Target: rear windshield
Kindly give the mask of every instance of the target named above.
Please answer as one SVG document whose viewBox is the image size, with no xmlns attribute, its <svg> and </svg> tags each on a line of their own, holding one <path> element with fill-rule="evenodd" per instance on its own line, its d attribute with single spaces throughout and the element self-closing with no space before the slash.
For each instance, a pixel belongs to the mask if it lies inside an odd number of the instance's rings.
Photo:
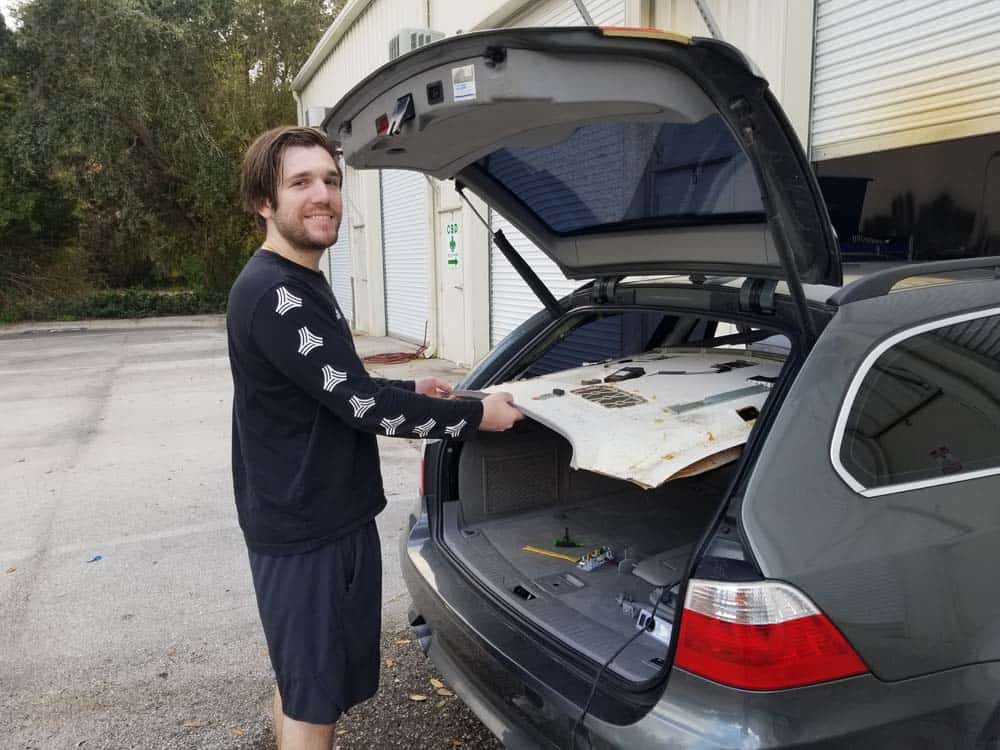
<svg viewBox="0 0 1000 750">
<path fill-rule="evenodd" d="M 542 146 L 501 148 L 480 160 L 479 164 L 555 233 L 561 234 L 634 225 L 688 224 L 729 221 L 764 221 L 763 208 L 759 189 L 749 161 L 717 113 L 697 123 L 605 123 L 580 126 L 561 142 Z"/>
</svg>

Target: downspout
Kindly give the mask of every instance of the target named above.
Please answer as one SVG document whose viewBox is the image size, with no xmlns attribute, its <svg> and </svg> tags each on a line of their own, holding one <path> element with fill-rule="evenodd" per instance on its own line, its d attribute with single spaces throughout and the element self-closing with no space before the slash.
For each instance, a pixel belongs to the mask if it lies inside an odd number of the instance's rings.
<svg viewBox="0 0 1000 750">
<path fill-rule="evenodd" d="M 296 120 L 298 125 L 304 125 L 304 118 L 303 107 L 299 92 L 293 88 L 292 92 L 292 96 L 296 104 Z"/>
</svg>

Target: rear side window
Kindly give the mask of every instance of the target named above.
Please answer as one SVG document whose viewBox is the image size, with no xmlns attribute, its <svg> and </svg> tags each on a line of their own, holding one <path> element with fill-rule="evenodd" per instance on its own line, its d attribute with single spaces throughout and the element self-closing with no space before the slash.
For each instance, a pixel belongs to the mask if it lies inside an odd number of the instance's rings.
<svg viewBox="0 0 1000 750">
<path fill-rule="evenodd" d="M 951 324 L 909 335 L 870 355 L 855 397 L 848 411 L 839 450 L 840 467 L 853 479 L 852 486 L 868 495 L 896 491 L 911 483 L 928 484 L 945 483 L 977 475 L 1000 473 L 1000 314 L 979 317 L 961 316 Z"/>
<path fill-rule="evenodd" d="M 724 220 L 764 221 L 762 199 L 751 165 L 721 117 L 716 114 L 696 123 L 601 123 L 576 127 L 564 140 L 540 146 L 501 148 L 478 163 L 554 232 L 560 234 L 589 230 L 652 224 L 690 224 Z"/>
</svg>

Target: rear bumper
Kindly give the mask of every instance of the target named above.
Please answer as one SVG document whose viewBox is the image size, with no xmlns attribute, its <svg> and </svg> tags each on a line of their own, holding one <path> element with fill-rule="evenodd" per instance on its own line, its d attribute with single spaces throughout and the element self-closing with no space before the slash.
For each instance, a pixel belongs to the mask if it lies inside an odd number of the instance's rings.
<svg viewBox="0 0 1000 750">
<path fill-rule="evenodd" d="M 988 747 L 992 735 L 1000 736 L 1000 666 L 984 664 L 890 684 L 867 675 L 802 689 L 769 693 L 734 690 L 675 669 L 658 700 L 641 695 L 630 705 L 595 694 L 598 717 L 589 715 L 577 741 L 577 748 L 614 749 L 670 748 L 680 750 L 732 748 L 833 747 L 925 748 Z M 571 730 L 592 683 L 593 675 L 581 674 L 534 641 L 465 579 L 431 540 L 425 514 L 401 540 L 401 568 L 414 605 L 427 654 L 458 695 L 508 748 L 569 748 Z"/>
</svg>

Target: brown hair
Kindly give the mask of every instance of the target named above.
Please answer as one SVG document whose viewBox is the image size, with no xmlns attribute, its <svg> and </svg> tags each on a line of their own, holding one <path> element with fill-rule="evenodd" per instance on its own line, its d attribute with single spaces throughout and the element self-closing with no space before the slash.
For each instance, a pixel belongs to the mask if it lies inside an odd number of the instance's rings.
<svg viewBox="0 0 1000 750">
<path fill-rule="evenodd" d="M 322 132 L 314 128 L 285 126 L 269 130 L 258 136 L 245 152 L 241 166 L 240 181 L 240 195 L 244 209 L 254 216 L 257 226 L 262 230 L 266 228 L 266 221 L 257 211 L 266 201 L 272 208 L 277 209 L 277 187 L 280 179 L 284 150 L 289 147 L 322 147 L 332 156 L 340 172 L 338 151 L 336 145 L 328 140 Z"/>
</svg>

